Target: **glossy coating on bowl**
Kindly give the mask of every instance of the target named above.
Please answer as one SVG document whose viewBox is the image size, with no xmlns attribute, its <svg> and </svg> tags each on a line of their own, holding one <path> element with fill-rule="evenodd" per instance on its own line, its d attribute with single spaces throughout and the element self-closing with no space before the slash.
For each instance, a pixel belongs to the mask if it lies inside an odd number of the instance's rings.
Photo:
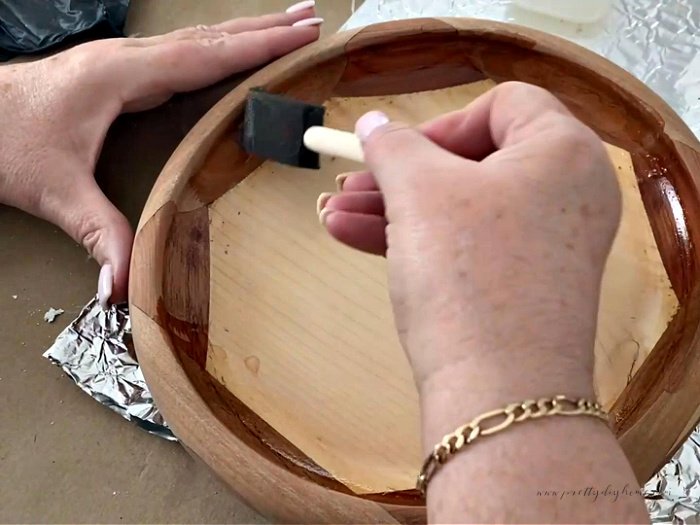
<svg viewBox="0 0 700 525">
<path fill-rule="evenodd" d="M 440 88 L 490 78 L 496 81 L 519 80 L 541 85 L 556 94 L 576 115 L 596 130 L 603 139 L 632 153 L 639 185 L 663 260 L 681 306 L 661 340 L 615 404 L 611 422 L 640 480 L 646 480 L 671 454 L 698 421 L 700 355 L 697 350 L 698 304 L 698 264 L 695 252 L 700 224 L 697 179 L 700 175 L 700 145 L 678 116 L 646 87 L 606 60 L 560 39 L 512 25 L 464 19 L 426 19 L 384 24 L 346 33 L 308 47 L 265 68 L 238 87 L 211 110 L 183 142 L 164 169 L 150 197 L 137 233 L 132 261 L 130 297 L 134 334 L 139 360 L 159 406 L 181 440 L 256 508 L 282 521 L 390 522 L 424 522 L 424 503 L 414 491 L 358 496 L 325 472 L 221 386 L 204 369 L 209 342 L 209 205 L 253 171 L 261 162 L 245 154 L 236 141 L 248 88 L 257 86 L 319 104 L 333 96 L 381 95 Z"/>
</svg>

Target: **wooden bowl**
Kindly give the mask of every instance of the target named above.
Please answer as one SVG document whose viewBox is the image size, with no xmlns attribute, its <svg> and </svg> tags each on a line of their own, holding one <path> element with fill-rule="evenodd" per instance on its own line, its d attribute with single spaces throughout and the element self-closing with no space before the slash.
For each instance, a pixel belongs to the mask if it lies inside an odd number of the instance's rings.
<svg viewBox="0 0 700 525">
<path fill-rule="evenodd" d="M 331 191 L 333 175 L 352 166 L 324 158 L 321 173 L 287 168 L 247 156 L 237 142 L 247 90 L 256 86 L 327 106 L 331 123 L 348 126 L 363 109 L 382 107 L 410 120 L 468 101 L 484 89 L 485 81 L 521 80 L 551 90 L 608 143 L 624 190 L 625 221 L 606 271 L 596 351 L 598 392 L 609 398 L 612 425 L 641 483 L 650 477 L 685 439 L 700 417 L 700 356 L 698 346 L 700 207 L 696 180 L 700 174 L 700 145 L 681 119 L 644 85 L 603 58 L 559 38 L 517 26 L 468 19 L 422 19 L 373 26 L 341 34 L 302 49 L 255 74 L 220 101 L 185 138 L 161 174 L 145 208 L 136 237 L 131 268 L 130 301 L 136 349 L 146 377 L 161 410 L 181 440 L 253 506 L 274 519 L 297 522 L 415 523 L 425 521 L 424 501 L 411 486 L 422 457 L 418 435 L 417 398 L 406 360 L 395 338 L 383 275 L 383 259 L 355 253 L 328 238 L 316 221 L 314 203 L 319 191 Z"/>
</svg>

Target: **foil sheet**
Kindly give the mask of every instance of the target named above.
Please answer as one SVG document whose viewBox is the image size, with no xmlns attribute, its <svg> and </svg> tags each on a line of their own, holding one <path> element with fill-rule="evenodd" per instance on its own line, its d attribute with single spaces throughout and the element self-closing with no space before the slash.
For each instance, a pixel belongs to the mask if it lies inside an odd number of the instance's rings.
<svg viewBox="0 0 700 525">
<path fill-rule="evenodd" d="M 700 0 L 612 0 L 610 10 L 602 21 L 589 25 L 578 25 L 529 12 L 515 6 L 508 0 L 367 0 L 343 27 L 348 29 L 391 20 L 420 17 L 461 16 L 516 23 L 563 37 L 600 54 L 637 77 L 664 99 L 685 121 L 696 136 L 700 136 Z M 653 523 L 700 524 L 700 425 L 677 452 L 671 461 L 645 485 L 643 492 Z"/>
<path fill-rule="evenodd" d="M 136 358 L 131 341 L 131 325 L 127 307 L 113 305 L 104 310 L 94 298 L 81 312 L 79 316 L 60 334 L 54 343 L 43 355 L 62 368 L 81 389 L 101 403 L 151 433 L 172 441 L 176 439 L 155 405 Z"/>
<path fill-rule="evenodd" d="M 610 12 L 600 22 L 589 25 L 580 25 L 533 13 L 513 5 L 510 0 L 366 0 L 343 28 L 348 29 L 391 20 L 420 17 L 461 16 L 509 22 L 530 27 L 568 39 L 609 59 L 644 82 L 667 102 L 686 122 L 696 135 L 700 136 L 700 0 L 612 0 Z"/>
<path fill-rule="evenodd" d="M 676 453 L 671 461 L 660 470 L 644 487 L 643 492 L 653 523 L 696 524 L 700 524 L 700 427 L 698 427 Z"/>
</svg>

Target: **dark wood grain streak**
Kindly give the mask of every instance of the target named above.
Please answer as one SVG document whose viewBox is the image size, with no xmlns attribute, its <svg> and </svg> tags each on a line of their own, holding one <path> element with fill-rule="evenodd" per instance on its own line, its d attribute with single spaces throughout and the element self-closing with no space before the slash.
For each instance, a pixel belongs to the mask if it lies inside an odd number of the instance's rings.
<svg viewBox="0 0 700 525">
<path fill-rule="evenodd" d="M 691 239 L 696 237 L 695 229 L 698 223 L 691 220 L 690 213 L 697 213 L 699 203 L 692 196 L 691 188 L 682 188 L 689 183 L 682 174 L 686 173 L 675 156 L 663 158 L 649 153 L 633 154 L 632 159 L 645 207 L 652 219 L 652 223 L 655 239 L 675 293 L 681 299 L 689 296 L 695 283 L 695 278 L 698 274 L 699 262 Z M 681 203 L 681 194 L 686 195 Z"/>
<path fill-rule="evenodd" d="M 355 39 L 349 41 L 345 47 L 347 66 L 334 91 L 334 96 L 373 96 L 405 93 L 410 85 L 410 91 L 425 91 L 469 83 L 485 79 L 484 73 L 472 64 L 470 52 L 454 27 L 440 20 L 430 20 L 423 23 L 419 34 L 409 31 L 397 33 L 391 29 L 392 23 L 374 25 Z"/>
<path fill-rule="evenodd" d="M 206 358 L 208 346 L 209 300 L 210 281 L 209 276 L 210 261 L 209 232 L 209 215 L 207 206 L 191 211 L 174 214 L 165 244 L 162 298 L 158 303 L 158 322 L 170 333 L 171 341 L 178 353 L 188 355 L 202 367 L 206 367 Z"/>
<path fill-rule="evenodd" d="M 632 156 L 645 206 L 652 222 L 655 238 L 674 289 L 679 299 L 680 309 L 653 350 L 612 408 L 616 434 L 621 441 L 640 481 L 645 481 L 671 458 L 674 452 L 674 445 L 687 437 L 678 435 L 679 431 L 695 412 L 700 398 L 700 293 L 699 262 L 696 248 L 700 233 L 700 203 L 698 185 L 700 174 L 700 151 L 663 135 L 646 152 Z M 642 424 L 653 434 L 655 444 L 667 452 L 659 457 L 644 453 L 646 437 L 634 430 Z M 655 405 L 667 407 L 671 394 L 674 398 L 674 411 L 664 410 L 663 418 L 656 415 L 662 409 L 654 410 Z"/>
<path fill-rule="evenodd" d="M 148 220 L 143 222 L 135 238 L 130 267 L 129 290 L 129 307 L 137 307 L 155 320 L 163 294 L 162 290 L 163 280 L 165 248 L 168 235 L 173 216 L 177 210 L 176 206 L 172 201 L 168 201 L 156 210 Z"/>
</svg>

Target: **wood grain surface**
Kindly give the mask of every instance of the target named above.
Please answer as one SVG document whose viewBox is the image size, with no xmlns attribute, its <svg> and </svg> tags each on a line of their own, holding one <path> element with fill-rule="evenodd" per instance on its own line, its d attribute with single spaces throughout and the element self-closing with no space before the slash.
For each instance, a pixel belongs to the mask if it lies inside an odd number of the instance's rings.
<svg viewBox="0 0 700 525">
<path fill-rule="evenodd" d="M 211 205 L 211 275 L 212 289 L 207 370 L 241 401 L 322 468 L 357 493 L 379 493 L 413 488 L 422 460 L 420 443 L 418 399 L 411 372 L 394 330 L 386 285 L 385 260 L 356 252 L 332 240 L 318 222 L 315 209 L 317 194 L 335 189 L 335 175 L 361 167 L 340 159 L 323 157 L 321 171 L 300 170 L 267 161 Z M 608 145 L 623 193 L 623 217 L 604 275 L 596 344 L 596 386 L 600 400 L 609 409 L 653 348 L 677 310 L 678 303 L 663 266 L 642 201 L 629 152 Z M 327 103 L 326 125 L 340 129 L 351 129 L 359 116 L 372 109 L 381 109 L 393 119 L 415 124 L 460 108 L 496 85 L 486 80 L 460 86 L 411 94 L 371 97 L 331 98 Z M 403 445 L 388 452 L 386 444 L 398 439 Z"/>
<path fill-rule="evenodd" d="M 135 241 L 130 288 L 136 349 L 157 402 L 179 437 L 252 505 L 274 518 L 289 522 L 419 523 L 425 520 L 423 501 L 410 488 L 408 472 L 415 469 L 417 440 L 397 453 L 391 430 L 412 435 L 416 426 L 415 398 L 406 364 L 385 323 L 390 324 L 380 260 L 353 254 L 325 238 L 314 216 L 313 202 L 319 190 L 330 190 L 329 174 L 294 173 L 265 165 L 243 152 L 237 140 L 246 93 L 254 85 L 316 103 L 336 97 L 355 97 L 349 104 L 331 100 L 329 118 L 350 119 L 365 107 L 357 97 L 391 95 L 458 86 L 464 103 L 481 80 L 523 80 L 548 88 L 609 143 L 625 195 L 625 214 L 636 219 L 624 225 L 608 265 L 596 349 L 599 394 L 612 406 L 611 423 L 641 482 L 666 461 L 697 421 L 700 392 L 700 291 L 695 247 L 700 241 L 700 203 L 698 196 L 700 145 L 678 116 L 658 97 L 615 65 L 566 41 L 518 26 L 467 19 L 428 19 L 383 24 L 339 35 L 300 50 L 257 73 L 220 101 L 188 135 L 165 167 L 146 206 Z M 408 120 L 421 119 L 414 104 L 405 104 Z M 345 168 L 331 160 L 326 169 L 334 173 Z M 665 328 L 677 299 L 677 313 Z M 200 227 L 209 221 L 208 237 Z M 650 219 L 639 221 L 643 208 Z"/>
<path fill-rule="evenodd" d="M 609 410 L 647 358 L 671 321 L 678 308 L 678 301 L 662 262 L 644 206 L 634 170 L 630 153 L 608 144 L 608 151 L 617 174 L 622 192 L 623 206 L 621 222 L 606 265 L 602 284 L 595 350 L 595 385 L 599 401 Z"/>
</svg>

